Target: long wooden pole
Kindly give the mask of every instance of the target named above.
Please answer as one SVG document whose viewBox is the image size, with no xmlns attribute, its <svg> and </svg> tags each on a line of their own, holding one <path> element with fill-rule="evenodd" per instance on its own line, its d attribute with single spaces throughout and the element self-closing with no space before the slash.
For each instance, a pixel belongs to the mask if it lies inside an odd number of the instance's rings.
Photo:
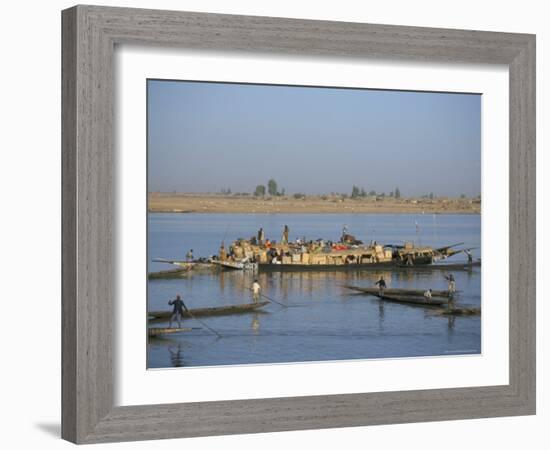
<svg viewBox="0 0 550 450">
<path fill-rule="evenodd" d="M 260 294 L 261 296 L 265 298 L 269 301 L 280 305 L 286 308 L 290 307 L 289 306 L 279 302 L 261 293 Z M 252 291 L 254 290 L 251 288 L 244 288 Z"/>
<path fill-rule="evenodd" d="M 214 333 L 220 338 L 223 336 L 220 334 L 201 320 L 197 318 L 191 313 L 189 309 L 186 309 L 186 311 L 191 317 L 192 318 L 200 323 L 208 329 Z"/>
</svg>

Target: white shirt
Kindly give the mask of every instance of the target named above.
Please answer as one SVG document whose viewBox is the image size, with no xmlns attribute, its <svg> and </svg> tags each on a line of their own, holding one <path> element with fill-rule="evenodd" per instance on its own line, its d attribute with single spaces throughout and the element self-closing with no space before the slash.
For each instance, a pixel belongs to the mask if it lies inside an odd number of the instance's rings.
<svg viewBox="0 0 550 450">
<path fill-rule="evenodd" d="M 256 282 L 254 282 L 252 286 L 252 287 L 254 294 L 259 294 L 261 290 L 261 286 Z"/>
</svg>

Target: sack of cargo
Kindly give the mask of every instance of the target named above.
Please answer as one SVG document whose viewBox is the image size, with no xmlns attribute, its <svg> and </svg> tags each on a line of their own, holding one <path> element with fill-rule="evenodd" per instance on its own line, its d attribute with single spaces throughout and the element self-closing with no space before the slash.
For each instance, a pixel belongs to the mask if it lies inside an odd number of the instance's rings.
<svg viewBox="0 0 550 450">
<path fill-rule="evenodd" d="M 326 264 L 326 256 L 322 254 L 314 254 L 316 255 L 311 255 L 311 264 Z"/>
<path fill-rule="evenodd" d="M 282 261 L 283 264 L 291 264 L 291 260 L 292 261 L 290 256 L 283 256 Z"/>
<path fill-rule="evenodd" d="M 299 254 L 293 254 L 292 257 L 292 263 L 299 263 L 301 259 L 301 255 Z"/>
<path fill-rule="evenodd" d="M 302 264 L 309 264 L 310 260 L 310 256 L 309 253 L 303 253 L 301 256 L 301 260 Z"/>
</svg>

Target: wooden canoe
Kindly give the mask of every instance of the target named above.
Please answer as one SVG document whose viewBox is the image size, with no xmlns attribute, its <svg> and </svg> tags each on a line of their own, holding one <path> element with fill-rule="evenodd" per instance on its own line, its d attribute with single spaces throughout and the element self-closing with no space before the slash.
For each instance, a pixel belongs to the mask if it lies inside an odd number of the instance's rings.
<svg viewBox="0 0 550 450">
<path fill-rule="evenodd" d="M 180 268 L 176 269 L 168 270 L 163 271 L 148 273 L 148 279 L 152 280 L 155 279 L 160 279 L 179 278 L 189 273 L 189 269 L 185 268 Z"/>
<path fill-rule="evenodd" d="M 232 305 L 212 307 L 191 309 L 189 310 L 192 315 L 196 317 L 223 315 L 236 314 L 252 312 L 270 303 L 267 301 L 263 301 L 263 302 Z M 154 311 L 148 313 L 149 321 L 161 321 L 169 320 L 173 313 L 171 310 L 169 311 Z M 192 318 L 185 310 L 183 318 Z"/>
<path fill-rule="evenodd" d="M 182 328 L 178 328 L 156 327 L 151 327 L 149 328 L 148 329 L 148 336 L 151 337 L 161 336 L 166 334 L 170 334 L 182 332 L 187 332 L 193 330 L 193 328 L 188 327 Z"/>
<path fill-rule="evenodd" d="M 395 295 L 391 295 L 384 293 L 383 296 L 376 295 L 382 300 L 392 302 L 408 304 L 414 305 L 431 306 L 441 306 L 447 304 L 447 300 L 433 298 L 429 301 L 423 296 L 401 295 L 403 296 Z"/>
<path fill-rule="evenodd" d="M 422 296 L 426 290 L 415 289 L 388 288 L 384 289 L 384 294 L 391 295 L 403 295 Z M 345 285 L 346 288 L 367 294 L 375 295 L 379 294 L 379 287 L 362 287 L 349 285 Z M 432 290 L 432 296 L 437 297 L 448 297 L 448 290 Z"/>
</svg>

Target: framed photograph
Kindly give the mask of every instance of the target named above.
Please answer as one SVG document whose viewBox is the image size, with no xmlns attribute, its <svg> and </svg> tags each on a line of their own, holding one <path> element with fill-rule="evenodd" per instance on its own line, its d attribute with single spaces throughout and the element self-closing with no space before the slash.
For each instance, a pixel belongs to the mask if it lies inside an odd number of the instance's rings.
<svg viewBox="0 0 550 450">
<path fill-rule="evenodd" d="M 62 436 L 70 442 L 87 443 L 185 437 L 535 414 L 535 39 L 534 35 L 87 6 L 76 6 L 62 12 L 63 34 L 63 343 Z"/>
</svg>

